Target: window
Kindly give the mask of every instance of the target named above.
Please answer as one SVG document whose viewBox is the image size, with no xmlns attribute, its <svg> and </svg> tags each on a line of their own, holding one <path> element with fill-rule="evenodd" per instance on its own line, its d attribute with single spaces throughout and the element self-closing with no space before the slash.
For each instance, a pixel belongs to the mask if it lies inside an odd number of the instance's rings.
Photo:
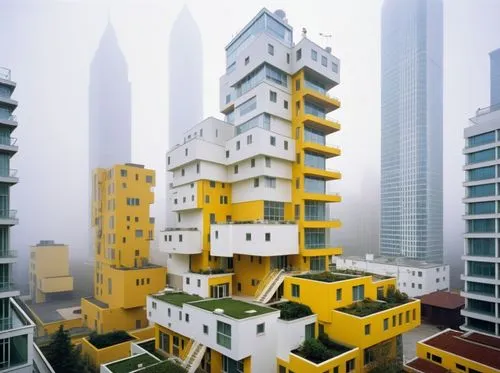
<svg viewBox="0 0 500 373">
<path fill-rule="evenodd" d="M 299 61 L 300 60 L 302 56 L 302 52 L 301 49 L 298 49 L 296 52 L 296 61 Z"/>
<path fill-rule="evenodd" d="M 185 148 L 185 156 L 188 156 L 188 148 Z"/>
<path fill-rule="evenodd" d="M 331 68 L 332 72 L 337 73 L 338 73 L 338 64 L 334 62 L 331 63 Z"/>
<path fill-rule="evenodd" d="M 393 315 L 392 318 L 392 326 L 395 327 L 396 325 L 396 315 Z"/>
<path fill-rule="evenodd" d="M 244 61 L 244 64 L 247 65 L 249 63 L 250 59 L 250 58 L 251 57 L 247 56 Z"/>
<path fill-rule="evenodd" d="M 257 335 L 263 334 L 265 331 L 265 323 L 260 323 L 262 324 L 257 324 Z"/>
<path fill-rule="evenodd" d="M 231 95 L 229 94 L 227 94 L 226 97 L 225 103 L 227 104 L 229 103 L 231 99 Z M 201 133 L 200 136 L 202 136 Z"/>
<path fill-rule="evenodd" d="M 234 168 L 234 174 L 238 174 L 238 165 L 235 165 Z"/>
<path fill-rule="evenodd" d="M 284 219 L 284 202 L 268 201 L 264 201 L 264 220 L 281 221 L 285 220 Z"/>
<path fill-rule="evenodd" d="M 167 311 L 169 311 L 167 313 L 169 318 L 170 316 L 171 318 L 171 310 L 169 307 Z"/>
<path fill-rule="evenodd" d="M 399 325 L 402 325 L 402 313 L 399 313 L 398 317 L 398 321 Z"/>
<path fill-rule="evenodd" d="M 276 189 L 276 178 L 272 177 L 265 176 L 264 179 L 265 183 L 265 187 L 270 188 Z"/>
<path fill-rule="evenodd" d="M 205 203 L 210 203 L 210 196 L 209 195 L 205 195 Z"/>
<path fill-rule="evenodd" d="M 418 289 L 422 289 L 422 284 L 418 284 Z"/>
<path fill-rule="evenodd" d="M 288 150 L 288 141 L 285 140 L 284 143 L 284 149 L 287 150 Z"/>
<path fill-rule="evenodd" d="M 365 331 L 365 335 L 370 335 L 371 324 L 366 324 L 364 328 Z"/>
<path fill-rule="evenodd" d="M 230 152 L 229 150 L 226 150 L 226 158 L 229 158 Z"/>
<path fill-rule="evenodd" d="M 290 55 L 288 52 L 286 56 L 287 64 L 291 63 L 290 62 Z"/>
<path fill-rule="evenodd" d="M 259 187 L 259 178 L 254 178 L 254 187 Z"/>
<path fill-rule="evenodd" d="M 251 233 L 246 233 L 246 241 L 251 241 Z"/>
<path fill-rule="evenodd" d="M 181 169 L 181 176 L 185 176 L 185 169 Z"/>
<path fill-rule="evenodd" d="M 153 181 L 153 176 L 151 175 L 146 175 L 146 183 L 150 183 L 150 185 Z"/>
<path fill-rule="evenodd" d="M 277 101 L 277 93 L 274 91 L 270 91 L 270 101 L 276 103 Z"/>
<path fill-rule="evenodd" d="M 203 333 L 207 335 L 209 334 L 209 330 L 208 325 L 203 325 Z"/>
<path fill-rule="evenodd" d="M 255 96 L 245 102 L 239 106 L 239 112 L 240 116 L 242 116 L 256 109 L 257 105 L 256 97 Z"/>
<path fill-rule="evenodd" d="M 247 135 L 247 144 L 252 144 L 253 140 L 253 139 L 252 135 Z"/>
<path fill-rule="evenodd" d="M 294 284 L 292 284 L 291 287 L 292 297 L 300 297 L 300 285 Z"/>
<path fill-rule="evenodd" d="M 135 237 L 138 238 L 142 238 L 143 236 L 143 230 L 135 230 Z"/>
<path fill-rule="evenodd" d="M 254 168 L 255 166 L 255 160 L 253 157 L 251 160 L 251 168 Z"/>
<path fill-rule="evenodd" d="M 415 288 L 415 283 L 412 283 L 412 288 Z"/>
<path fill-rule="evenodd" d="M 321 59 L 321 64 L 326 67 L 327 65 L 327 58 L 326 56 L 322 56 Z"/>
<path fill-rule="evenodd" d="M 439 356 L 432 354 L 431 356 L 431 360 L 438 363 L 439 364 L 443 363 L 442 362 L 442 358 Z"/>
<path fill-rule="evenodd" d="M 383 323 L 383 328 L 384 330 L 388 330 L 389 326 L 389 320 L 388 318 L 384 318 Z"/>
<path fill-rule="evenodd" d="M 355 359 L 352 359 L 346 362 L 346 373 L 347 373 L 351 372 L 355 370 Z"/>
<path fill-rule="evenodd" d="M 277 145 L 276 144 L 276 140 L 275 136 L 270 136 L 270 144 L 273 146 Z"/>
<path fill-rule="evenodd" d="M 268 168 L 272 167 L 271 166 L 271 158 L 266 156 L 265 159 L 265 166 Z"/>
<path fill-rule="evenodd" d="M 185 322 L 189 323 L 189 314 L 185 313 Z"/>
<path fill-rule="evenodd" d="M 308 339 L 315 338 L 315 323 L 311 323 L 306 325 L 305 326 L 305 337 L 306 341 Z"/>
<path fill-rule="evenodd" d="M 237 141 L 236 144 L 236 150 L 240 150 L 240 141 Z"/>
<path fill-rule="evenodd" d="M 127 198 L 127 205 L 132 206 L 139 206 L 140 204 L 140 199 L 138 198 Z"/>
<path fill-rule="evenodd" d="M 365 299 L 364 298 L 364 285 L 359 285 L 357 286 L 353 286 L 352 291 L 352 293 L 353 301 L 357 301 Z"/>
<path fill-rule="evenodd" d="M 412 311 L 412 318 L 414 322 L 416 319 L 416 311 L 414 308 Z"/>
<path fill-rule="evenodd" d="M 288 109 L 288 101 L 286 100 L 285 99 L 283 103 L 284 109 Z"/>
<path fill-rule="evenodd" d="M 456 368 L 459 370 L 466 371 L 466 367 L 460 364 L 456 363 Z"/>
<path fill-rule="evenodd" d="M 127 177 L 127 170 L 123 169 L 121 169 L 120 172 L 121 177 Z"/>
<path fill-rule="evenodd" d="M 186 277 L 186 284 L 189 285 L 190 283 L 190 278 L 188 277 Z"/>
<path fill-rule="evenodd" d="M 216 186 L 216 182 L 214 181 L 210 181 L 210 183 L 209 183 L 211 188 L 215 188 Z"/>
<path fill-rule="evenodd" d="M 335 368 L 334 366 L 333 373 L 339 373 L 339 366 L 336 366 Z"/>
<path fill-rule="evenodd" d="M 215 231 L 215 239 L 218 239 L 218 231 Z M 200 281 L 199 279 L 198 281 Z"/>
<path fill-rule="evenodd" d="M 265 241 L 267 242 L 271 241 L 271 233 L 265 233 Z"/>
<path fill-rule="evenodd" d="M 317 51 L 316 51 L 313 49 L 311 49 L 311 58 L 313 61 L 317 61 Z"/>
<path fill-rule="evenodd" d="M 183 238 L 182 234 L 179 234 L 178 240 L 180 241 L 178 242 L 183 242 Z"/>
<path fill-rule="evenodd" d="M 419 271 L 418 273 L 418 277 L 422 277 L 422 271 Z"/>
<path fill-rule="evenodd" d="M 268 44 L 268 52 L 270 55 L 274 55 L 274 46 L 272 44 Z"/>
<path fill-rule="evenodd" d="M 336 299 L 337 301 L 341 301 L 342 297 L 342 289 L 336 289 Z"/>
<path fill-rule="evenodd" d="M 197 163 L 196 166 L 196 171 L 198 175 L 200 172 L 200 163 Z"/>
<path fill-rule="evenodd" d="M 211 224 L 216 224 L 216 218 L 214 213 L 212 213 L 209 215 L 210 223 Z"/>
<path fill-rule="evenodd" d="M 218 344 L 226 348 L 231 349 L 231 325 L 224 323 L 220 321 L 217 321 L 217 344 Z"/>
</svg>

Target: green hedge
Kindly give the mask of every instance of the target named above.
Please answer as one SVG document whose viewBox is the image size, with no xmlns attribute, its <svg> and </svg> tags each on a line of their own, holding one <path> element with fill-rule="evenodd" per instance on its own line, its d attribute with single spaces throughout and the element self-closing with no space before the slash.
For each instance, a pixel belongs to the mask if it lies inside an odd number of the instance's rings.
<svg viewBox="0 0 500 373">
<path fill-rule="evenodd" d="M 179 365 L 171 361 L 163 361 L 163 362 L 147 367 L 140 371 L 140 373 L 187 373 L 187 370 L 182 367 Z"/>
<path fill-rule="evenodd" d="M 292 320 L 308 316 L 313 314 L 313 313 L 309 306 L 302 304 L 294 302 L 288 302 L 284 303 L 281 303 L 274 306 L 276 308 L 280 310 L 280 318 L 284 320 Z"/>
<path fill-rule="evenodd" d="M 104 348 L 121 343 L 135 339 L 124 331 L 115 331 L 104 334 L 98 334 L 94 332 L 90 334 L 89 338 L 89 342 L 97 348 L 100 349 Z"/>
</svg>

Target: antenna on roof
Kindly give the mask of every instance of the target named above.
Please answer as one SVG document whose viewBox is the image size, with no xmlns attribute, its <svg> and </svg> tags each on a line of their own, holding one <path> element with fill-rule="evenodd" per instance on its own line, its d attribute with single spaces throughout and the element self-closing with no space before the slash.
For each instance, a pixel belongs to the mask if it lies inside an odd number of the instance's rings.
<svg viewBox="0 0 500 373">
<path fill-rule="evenodd" d="M 302 29 L 302 37 L 306 37 L 307 33 L 307 30 L 304 26 Z"/>
</svg>

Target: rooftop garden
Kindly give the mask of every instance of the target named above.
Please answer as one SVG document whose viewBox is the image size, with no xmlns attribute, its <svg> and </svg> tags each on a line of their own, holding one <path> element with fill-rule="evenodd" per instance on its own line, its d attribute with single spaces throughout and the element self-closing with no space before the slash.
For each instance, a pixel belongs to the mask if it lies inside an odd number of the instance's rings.
<svg viewBox="0 0 500 373">
<path fill-rule="evenodd" d="M 241 301 L 235 300 L 231 298 L 221 298 L 219 299 L 212 299 L 204 301 L 193 303 L 190 305 L 200 308 L 213 312 L 216 309 L 223 309 L 223 314 L 236 319 L 242 319 L 255 316 L 277 311 L 275 309 L 268 307 L 259 306 L 254 304 Z"/>
<path fill-rule="evenodd" d="M 382 298 L 378 302 L 368 298 L 361 301 L 354 303 L 349 306 L 337 309 L 339 311 L 353 315 L 359 317 L 363 317 L 399 306 L 409 302 L 410 300 L 407 294 L 403 293 L 398 290 L 393 286 L 389 286 L 388 288 L 386 297 Z"/>
<path fill-rule="evenodd" d="M 192 272 L 195 273 L 205 275 L 212 275 L 217 274 L 232 273 L 222 268 L 209 268 L 207 269 L 201 269 L 197 272 Z"/>
<path fill-rule="evenodd" d="M 371 276 L 377 280 L 389 279 L 394 277 L 382 275 L 369 272 L 362 271 L 349 269 L 333 269 L 332 272 L 336 273 L 349 275 L 354 276 Z"/>
<path fill-rule="evenodd" d="M 112 346 L 121 343 L 135 339 L 134 337 L 130 336 L 127 332 L 123 331 L 115 331 L 103 334 L 91 333 L 88 339 L 91 344 L 97 348 L 100 349 Z"/>
<path fill-rule="evenodd" d="M 317 273 L 309 273 L 298 275 L 295 276 L 295 277 L 330 283 L 340 281 L 351 279 L 354 277 L 351 275 L 346 275 L 334 273 L 326 271 L 325 272 Z"/>
<path fill-rule="evenodd" d="M 111 372 L 116 373 L 127 373 L 139 369 L 141 364 L 141 367 L 146 367 L 158 363 L 158 360 L 151 356 L 147 354 L 139 354 L 141 355 L 136 355 L 128 359 L 123 360 L 107 365 L 107 367 Z"/>
<path fill-rule="evenodd" d="M 203 299 L 202 297 L 196 295 L 192 295 L 180 292 L 168 292 L 163 294 L 153 296 L 157 299 L 176 306 L 180 307 L 185 303 L 196 301 Z"/>
<path fill-rule="evenodd" d="M 302 304 L 294 302 L 287 302 L 285 303 L 281 303 L 271 306 L 279 310 L 280 310 L 280 319 L 290 321 L 288 320 L 293 320 L 301 318 L 312 315 L 313 313 L 309 306 Z"/>
<path fill-rule="evenodd" d="M 170 361 L 167 360 L 147 367 L 137 372 L 144 373 L 187 373 L 187 370 L 182 367 L 174 362 Z"/>
<path fill-rule="evenodd" d="M 340 355 L 350 350 L 349 348 L 339 344 L 329 339 L 328 335 L 322 334 L 316 339 L 313 338 L 305 340 L 303 344 L 297 349 L 292 351 L 294 353 L 316 364 L 319 364 L 325 361 Z"/>
</svg>

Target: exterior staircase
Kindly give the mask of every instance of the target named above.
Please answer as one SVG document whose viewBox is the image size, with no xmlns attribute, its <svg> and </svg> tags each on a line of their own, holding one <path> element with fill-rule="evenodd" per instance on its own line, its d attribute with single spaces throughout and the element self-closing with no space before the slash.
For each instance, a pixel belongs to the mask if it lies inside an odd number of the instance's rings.
<svg viewBox="0 0 500 373">
<path fill-rule="evenodd" d="M 266 304 L 272 297 L 279 287 L 283 282 L 286 274 L 284 269 L 274 269 L 268 273 L 264 279 L 260 283 L 255 296 L 255 301 Z"/>
<path fill-rule="evenodd" d="M 206 350 L 206 346 L 196 341 L 195 340 L 192 344 L 190 349 L 186 357 L 181 365 L 186 369 L 188 373 L 195 373 L 201 362 Z"/>
</svg>

